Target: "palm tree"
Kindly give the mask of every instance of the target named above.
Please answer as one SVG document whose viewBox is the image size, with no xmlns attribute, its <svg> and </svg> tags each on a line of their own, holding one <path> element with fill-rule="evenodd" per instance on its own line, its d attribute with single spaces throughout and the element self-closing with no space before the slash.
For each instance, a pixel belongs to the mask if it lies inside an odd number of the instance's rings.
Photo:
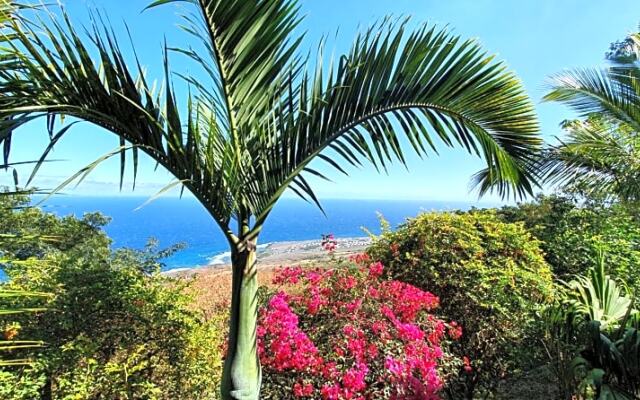
<svg viewBox="0 0 640 400">
<path fill-rule="evenodd" d="M 325 175 L 309 165 L 318 158 L 337 171 L 346 174 L 345 164 L 357 166 L 367 161 L 383 171 L 390 161 L 406 162 L 400 138 L 403 134 L 413 150 L 421 156 L 436 150 L 435 137 L 448 146 L 458 145 L 486 160 L 487 168 L 474 177 L 481 194 L 494 189 L 503 196 L 531 193 L 533 180 L 530 164 L 541 144 L 534 110 L 518 79 L 472 40 L 463 40 L 442 29 L 425 25 L 409 32 L 406 20 L 385 19 L 357 36 L 349 52 L 327 62 L 320 47 L 314 67 L 300 52 L 301 37 L 294 32 L 301 21 L 296 0 L 188 0 L 184 26 L 199 42 L 198 46 L 173 49 L 191 59 L 202 68 L 202 75 L 173 74 L 169 66 L 167 45 L 164 56 L 165 90 L 154 90 L 138 61 L 127 63 L 113 32 L 98 15 L 83 36 L 62 10 L 54 14 L 43 10 L 20 15 L 10 23 L 12 39 L 0 62 L 0 139 L 6 143 L 15 129 L 35 119 L 47 116 L 52 145 L 67 132 L 69 125 L 55 132 L 55 117 L 68 116 L 100 126 L 118 135 L 122 146 L 106 156 L 121 155 L 121 183 L 128 152 L 136 170 L 139 150 L 148 155 L 169 171 L 203 204 L 225 235 L 231 249 L 233 278 L 228 351 L 223 373 L 222 394 L 225 399 L 256 399 L 259 395 L 261 373 L 256 344 L 257 303 L 256 245 L 260 232 L 275 203 L 287 189 L 321 207 L 306 177 Z M 189 87 L 191 93 L 179 107 L 172 81 L 178 75 Z M 177 1 L 157 0 L 148 7 Z"/>
<path fill-rule="evenodd" d="M 613 44 L 607 57 L 613 64 L 604 70 L 585 69 L 563 72 L 552 77 L 551 89 L 544 99 L 564 103 L 577 112 L 584 119 L 563 123 L 568 135 L 558 145 L 549 147 L 542 158 L 541 171 L 546 181 L 590 196 L 627 202 L 640 201 L 640 69 L 638 62 L 640 51 L 640 34 L 632 34 L 624 41 Z"/>
<path fill-rule="evenodd" d="M 567 135 L 557 145 L 551 146 L 543 152 L 541 170 L 547 182 L 569 192 L 600 200 L 632 202 L 640 200 L 640 136 L 625 124 L 617 124 L 594 114 L 583 120 L 573 120 L 562 123 Z"/>
</svg>

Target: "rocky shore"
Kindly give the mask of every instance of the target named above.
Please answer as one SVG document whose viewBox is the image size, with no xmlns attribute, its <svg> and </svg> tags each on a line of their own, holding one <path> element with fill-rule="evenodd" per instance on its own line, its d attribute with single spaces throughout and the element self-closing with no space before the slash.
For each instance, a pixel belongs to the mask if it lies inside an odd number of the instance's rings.
<svg viewBox="0 0 640 400">
<path fill-rule="evenodd" d="M 321 262 L 329 258 L 327 251 L 323 248 L 319 240 L 307 240 L 301 241 L 276 242 L 267 244 L 258 248 L 258 262 L 260 268 L 269 268 Z M 371 242 L 371 238 L 367 237 L 354 237 L 350 238 L 336 238 L 336 248 L 334 252 L 335 256 L 342 257 L 364 251 Z M 221 257 L 217 260 L 224 260 L 206 266 L 169 271 L 166 272 L 167 275 L 176 276 L 191 276 L 195 274 L 202 274 L 219 273 L 230 269 L 228 257 L 225 259 Z"/>
</svg>

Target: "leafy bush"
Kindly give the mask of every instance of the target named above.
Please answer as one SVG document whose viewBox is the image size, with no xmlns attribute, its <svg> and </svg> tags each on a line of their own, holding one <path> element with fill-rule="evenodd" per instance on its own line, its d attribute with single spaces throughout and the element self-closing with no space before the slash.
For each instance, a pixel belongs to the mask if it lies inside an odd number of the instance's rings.
<svg viewBox="0 0 640 400">
<path fill-rule="evenodd" d="M 590 269 L 586 275 L 577 277 L 566 285 L 566 289 L 556 305 L 547 312 L 547 334 L 545 338 L 548 347 L 557 350 L 549 353 L 551 357 L 551 364 L 559 378 L 560 389 L 565 399 L 635 399 L 640 395 L 640 334 L 638 330 L 638 313 L 634 308 L 632 295 L 605 273 L 605 264 L 602 257 L 596 268 Z"/>
<path fill-rule="evenodd" d="M 637 267 L 640 263 L 640 222 L 637 211 L 625 206 L 592 201 L 579 205 L 571 198 L 555 195 L 538 197 L 535 202 L 521 204 L 516 207 L 505 207 L 499 211 L 502 218 L 510 222 L 522 222 L 539 239 L 546 258 L 556 275 L 563 279 L 571 279 L 574 274 L 584 274 L 589 269 L 597 265 L 597 259 L 600 252 L 606 253 L 611 272 L 614 276 L 625 279 L 631 285 L 640 286 L 640 271 Z"/>
<path fill-rule="evenodd" d="M 60 218 L 52 214 L 44 212 L 40 208 L 29 207 L 29 196 L 20 194 L 14 195 L 8 195 L 0 189 L 0 193 L 4 193 L 0 198 L 0 252 L 0 258 L 10 257 L 15 260 L 25 260 L 31 258 L 42 259 L 48 254 L 70 251 L 82 244 L 92 241 L 96 248 L 108 249 L 111 241 L 101 229 L 110 219 L 98 213 L 87 213 L 81 219 L 70 216 Z"/>
<path fill-rule="evenodd" d="M 19 324 L 18 339 L 22 337 L 45 342 L 46 347 L 17 354 L 38 360 L 35 367 L 5 368 L 0 370 L 0 391 L 3 399 L 11 400 L 44 398 L 67 399 L 193 399 L 216 398 L 221 370 L 223 338 L 219 320 L 206 319 L 192 308 L 193 299 L 186 292 L 189 283 L 160 275 L 160 260 L 174 249 L 157 252 L 153 243 L 144 251 L 123 250 L 113 251 L 108 246 L 109 240 L 100 229 L 100 224 L 95 225 L 69 217 L 60 219 L 32 209 L 12 212 L 8 217 L 21 222 L 24 229 L 13 229 L 13 236 L 19 238 L 6 245 L 0 243 L 4 259 L 2 267 L 10 279 L 0 289 L 15 289 L 51 293 L 46 301 L 34 299 L 31 304 L 23 302 L 22 307 L 44 306 L 47 311 L 13 317 Z M 75 242 L 57 241 L 50 243 L 38 243 L 44 234 L 56 238 L 65 232 L 76 238 Z M 92 221 L 105 220 L 98 215 Z"/>
<path fill-rule="evenodd" d="M 354 264 L 339 265 L 337 269 L 304 271 L 300 268 L 285 268 L 275 278 L 274 283 L 284 285 L 278 292 L 271 296 L 260 310 L 258 334 L 260 359 L 263 365 L 263 386 L 261 398 L 268 399 L 308 398 L 331 400 L 346 399 L 438 399 L 438 394 L 451 369 L 463 368 L 462 360 L 451 357 L 446 350 L 450 341 L 458 338 L 461 334 L 460 328 L 453 322 L 449 324 L 435 317 L 432 313 L 440 301 L 436 296 L 405 283 L 380 279 L 383 269 L 382 263 L 370 263 L 368 256 L 360 255 L 352 259 Z"/>
<path fill-rule="evenodd" d="M 425 213 L 409 220 L 393 232 L 383 225 L 383 233 L 375 239 L 368 251 L 372 258 L 381 260 L 387 267 L 386 276 L 406 282 L 433 293 L 442 298 L 440 314 L 461 324 L 464 334 L 454 347 L 454 352 L 460 357 L 469 357 L 472 368 L 471 374 L 459 369 L 458 378 L 448 382 L 447 393 L 454 398 L 471 398 L 474 392 L 490 390 L 500 379 L 523 363 L 524 358 L 531 358 L 532 354 L 518 354 L 519 347 L 527 347 L 527 353 L 534 353 L 534 315 L 540 304 L 550 301 L 553 295 L 552 275 L 539 247 L 539 242 L 528 233 L 522 224 L 503 223 L 493 211 L 475 211 L 468 213 Z"/>
</svg>

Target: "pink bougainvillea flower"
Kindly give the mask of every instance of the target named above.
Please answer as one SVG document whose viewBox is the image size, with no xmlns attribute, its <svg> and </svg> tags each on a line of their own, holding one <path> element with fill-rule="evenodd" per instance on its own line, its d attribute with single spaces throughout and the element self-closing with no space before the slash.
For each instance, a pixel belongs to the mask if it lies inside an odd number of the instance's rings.
<svg viewBox="0 0 640 400">
<path fill-rule="evenodd" d="M 308 383 L 304 384 L 299 382 L 296 382 L 293 387 L 293 390 L 294 396 L 299 397 L 308 397 L 312 396 L 314 392 L 314 388 L 312 384 Z"/>
<path fill-rule="evenodd" d="M 473 370 L 470 360 L 467 356 L 464 356 L 463 359 L 463 368 L 466 373 L 471 373 Z"/>
<path fill-rule="evenodd" d="M 373 277 L 380 277 L 383 273 L 384 267 L 382 263 L 378 261 L 379 262 L 372 263 L 369 267 L 369 275 Z"/>
<path fill-rule="evenodd" d="M 292 284 L 297 284 L 304 272 L 300 266 L 294 267 L 287 267 L 277 270 L 275 275 L 273 279 L 272 278 L 272 283 L 277 285 Z"/>
<path fill-rule="evenodd" d="M 437 296 L 405 283 L 381 279 L 385 268 L 381 263 L 371 261 L 367 254 L 351 256 L 352 267 L 346 268 L 303 270 L 299 267 L 282 268 L 273 280 L 284 289 L 273 295 L 259 313 L 258 350 L 264 369 L 264 379 L 277 376 L 277 386 L 289 381 L 293 396 L 300 398 L 321 398 L 327 400 L 364 400 L 379 392 L 381 384 L 392 399 L 436 400 L 443 386 L 440 365 L 450 340 L 457 340 L 462 334 L 462 328 L 455 322 L 447 323 L 434 316 L 432 312 L 440 304 Z M 465 371 L 471 371 L 470 359 L 464 358 L 463 365 Z M 284 290 L 288 285 L 296 289 L 287 294 Z M 334 239 L 328 235 L 324 239 L 329 244 Z"/>
</svg>

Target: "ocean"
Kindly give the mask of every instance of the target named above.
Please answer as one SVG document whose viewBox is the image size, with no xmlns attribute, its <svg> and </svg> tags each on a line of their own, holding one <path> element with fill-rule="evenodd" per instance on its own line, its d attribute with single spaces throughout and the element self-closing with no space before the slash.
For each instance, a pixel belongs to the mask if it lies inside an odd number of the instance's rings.
<svg viewBox="0 0 640 400">
<path fill-rule="evenodd" d="M 143 197 L 96 197 L 58 196 L 48 200 L 43 206 L 44 210 L 60 216 L 71 215 L 81 217 L 84 213 L 98 211 L 112 219 L 104 229 L 113 240 L 113 247 L 142 248 L 152 236 L 159 241 L 160 248 L 183 242 L 187 247 L 164 261 L 165 270 L 195 267 L 229 262 L 227 243 L 212 219 L 201 205 L 192 198 L 160 198 L 136 211 L 147 199 Z M 326 216 L 316 207 L 301 200 L 288 198 L 280 200 L 269 217 L 261 234 L 259 245 L 273 242 L 321 239 L 321 235 L 331 233 L 338 237 L 349 237 L 366 236 L 363 227 L 377 234 L 380 230 L 378 212 L 394 226 L 423 211 L 466 209 L 476 206 L 493 206 L 485 203 L 433 201 L 340 200 L 322 200 Z"/>
</svg>

